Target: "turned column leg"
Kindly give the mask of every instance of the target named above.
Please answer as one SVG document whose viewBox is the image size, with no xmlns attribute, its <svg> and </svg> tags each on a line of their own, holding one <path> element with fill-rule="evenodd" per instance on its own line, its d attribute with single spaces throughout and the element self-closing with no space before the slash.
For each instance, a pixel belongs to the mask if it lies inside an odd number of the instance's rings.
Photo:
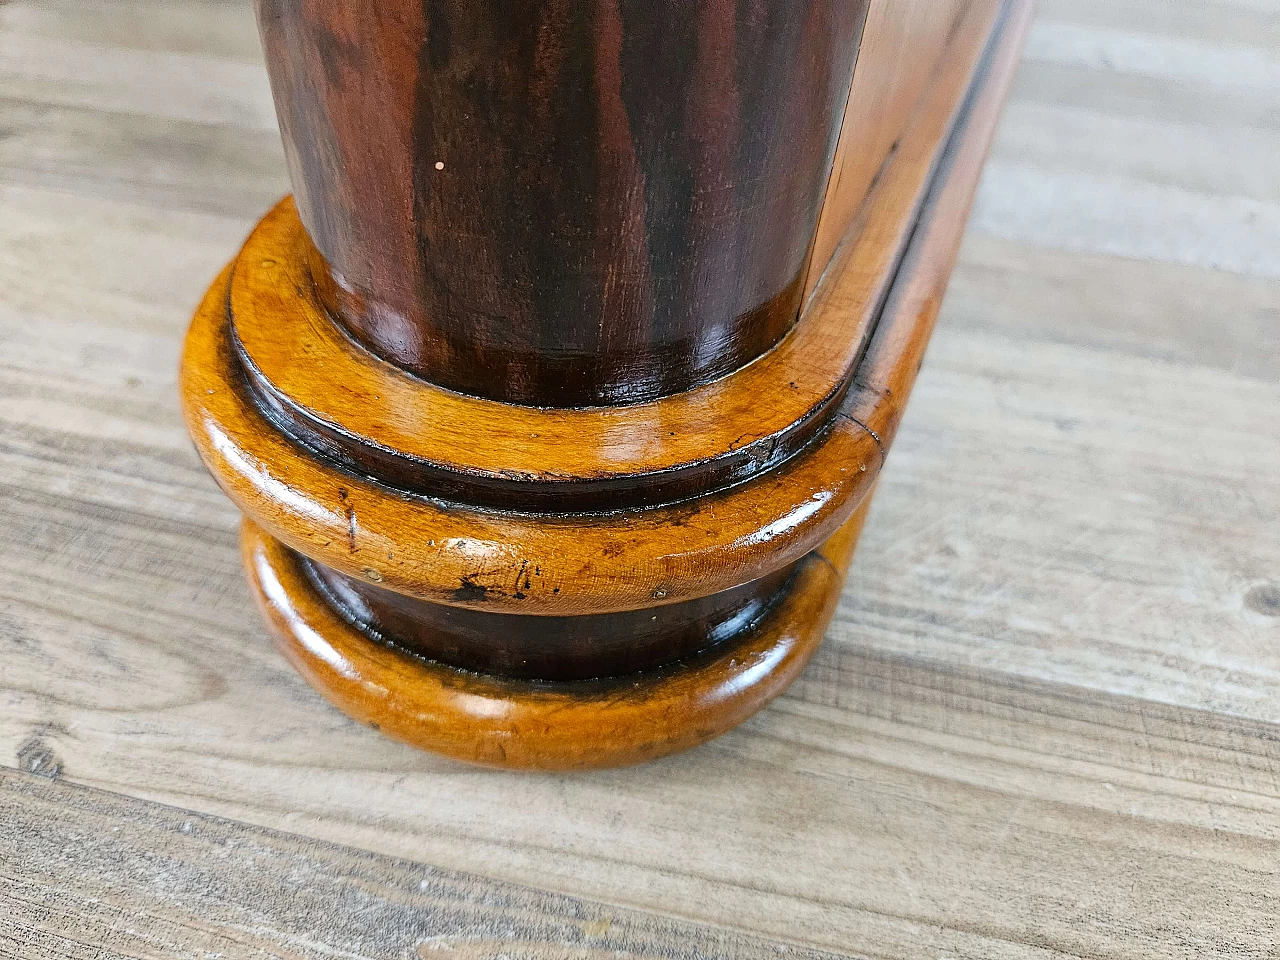
<svg viewBox="0 0 1280 960">
<path fill-rule="evenodd" d="M 461 759 L 509 767 L 566 768 L 630 763 L 694 745 L 737 725 L 786 688 L 813 655 L 833 612 L 874 484 L 927 341 L 1027 12 L 1022 0 L 954 0 L 924 94 L 912 102 L 870 191 L 843 197 L 832 159 L 858 147 L 853 97 L 892 65 L 860 62 L 866 0 L 765 1 L 750 5 L 678 0 L 474 4 L 468 0 L 258 0 L 260 24 L 295 192 L 264 218 L 197 310 L 184 352 L 182 386 L 187 421 L 204 461 L 246 516 L 242 545 L 252 587 L 286 657 L 334 704 L 395 738 Z M 845 235 L 834 256 L 824 236 Z"/>
</svg>

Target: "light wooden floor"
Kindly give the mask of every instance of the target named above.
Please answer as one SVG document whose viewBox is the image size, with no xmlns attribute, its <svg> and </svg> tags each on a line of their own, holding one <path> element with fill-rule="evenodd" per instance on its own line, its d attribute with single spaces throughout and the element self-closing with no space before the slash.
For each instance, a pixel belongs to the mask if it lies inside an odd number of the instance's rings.
<svg viewBox="0 0 1280 960">
<path fill-rule="evenodd" d="M 174 384 L 179 341 L 196 298 L 286 182 L 248 0 L 7 0 L 0 10 L 0 761 L 0 904 L 0 955 L 28 957 L 538 957 L 807 955 L 804 948 L 875 957 L 1268 957 L 1280 950 L 1280 8 L 1274 0 L 1042 0 L 932 348 L 886 473 L 835 625 L 814 666 L 777 706 L 710 746 L 645 767 L 585 776 L 517 776 L 461 768 L 399 747 L 327 708 L 271 649 L 240 577 L 233 509 L 202 470 L 179 423 Z"/>
</svg>

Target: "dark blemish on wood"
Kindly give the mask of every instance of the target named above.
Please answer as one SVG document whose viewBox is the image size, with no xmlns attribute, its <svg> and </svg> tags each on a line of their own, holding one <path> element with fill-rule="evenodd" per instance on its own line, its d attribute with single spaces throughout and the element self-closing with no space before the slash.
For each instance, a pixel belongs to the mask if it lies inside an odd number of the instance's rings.
<svg viewBox="0 0 1280 960">
<path fill-rule="evenodd" d="M 489 588 L 474 581 L 477 574 L 472 574 L 461 578 L 461 586 L 454 591 L 452 595 L 455 600 L 461 602 L 473 602 L 487 599 Z"/>
<path fill-rule="evenodd" d="M 961 4 L 956 11 L 948 28 L 945 43 L 946 46 L 950 46 L 956 37 L 964 20 L 964 16 L 968 11 L 967 5 Z M 896 140 L 893 147 L 897 148 L 897 142 Z"/>
<path fill-rule="evenodd" d="M 359 61 L 360 51 L 358 47 L 341 39 L 323 23 L 316 23 L 314 39 L 319 53 L 319 61 L 329 85 L 339 90 L 344 87 L 342 67 L 344 62 Z"/>
<path fill-rule="evenodd" d="M 63 763 L 58 756 L 38 735 L 26 741 L 17 751 L 17 760 L 19 768 L 27 773 L 56 781 L 63 773 Z"/>
<path fill-rule="evenodd" d="M 1254 612 L 1265 616 L 1280 617 L 1280 586 L 1273 584 L 1263 584 L 1252 589 L 1245 595 L 1244 602 L 1246 607 Z"/>
<path fill-rule="evenodd" d="M 517 575 L 515 585 L 514 597 L 517 599 L 524 599 L 527 595 L 521 591 L 521 581 L 524 580 L 524 588 L 528 589 L 530 585 L 525 575 L 528 563 L 527 560 L 523 560 Z"/>
</svg>

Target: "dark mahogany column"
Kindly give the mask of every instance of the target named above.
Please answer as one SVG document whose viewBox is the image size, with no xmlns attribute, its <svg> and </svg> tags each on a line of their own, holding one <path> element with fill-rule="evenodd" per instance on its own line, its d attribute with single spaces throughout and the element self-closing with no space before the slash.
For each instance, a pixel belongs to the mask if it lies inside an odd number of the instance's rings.
<svg viewBox="0 0 1280 960">
<path fill-rule="evenodd" d="M 351 334 L 377 354 L 437 384 L 476 396 L 550 407 L 626 403 L 680 391 L 732 371 L 772 347 L 797 319 L 804 277 L 865 16 L 863 0 L 259 0 L 259 17 L 299 211 L 316 249 L 312 267 L 321 296 Z"/>
</svg>

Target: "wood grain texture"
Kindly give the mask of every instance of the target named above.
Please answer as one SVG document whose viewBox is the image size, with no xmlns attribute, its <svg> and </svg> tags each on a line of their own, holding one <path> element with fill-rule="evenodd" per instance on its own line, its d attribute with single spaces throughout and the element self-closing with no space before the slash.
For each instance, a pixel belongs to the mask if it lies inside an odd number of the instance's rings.
<svg viewBox="0 0 1280 960">
<path fill-rule="evenodd" d="M 251 10 L 212 4 L 158 26 L 161 4 L 59 5 L 13 0 L 0 8 L 5 61 L 1 122 L 80 119 L 74 154 L 5 154 L 0 170 L 0 483 L 4 489 L 6 549 L 0 553 L 0 756 L 25 769 L 423 862 L 715 924 L 862 956 L 918 958 L 1266 958 L 1275 952 L 1280 853 L 1280 540 L 1276 530 L 1280 408 L 1280 282 L 1265 267 L 1276 241 L 1194 244 L 1180 225 L 1189 210 L 1230 238 L 1253 238 L 1247 212 L 1271 210 L 1275 180 L 1258 172 L 1278 127 L 1276 86 L 1238 63 L 1273 63 L 1278 8 L 1268 1 L 1043 0 L 945 304 L 826 644 L 792 690 L 754 720 L 713 744 L 642 769 L 532 778 L 466 770 L 385 741 L 324 706 L 269 646 L 241 579 L 235 511 L 199 468 L 176 413 L 174 374 L 182 330 L 207 282 L 262 210 L 232 196 L 261 160 L 237 159 L 212 169 L 198 151 L 164 151 L 164 124 L 192 124 L 233 159 L 268 89 L 260 66 L 248 85 L 210 83 L 224 100 L 211 109 L 192 85 L 145 83 L 113 67 L 148 45 L 235 66 L 257 43 Z M 137 156 L 158 174 L 113 191 L 81 159 L 97 140 L 107 152 L 123 117 L 149 125 Z M 1035 217 L 999 200 L 1016 172 Z M 73 62 L 39 57 L 51 41 L 79 45 Z M 317 910 L 303 924 L 345 949 Z M 300 880 L 278 902 L 308 894 Z"/>
<path fill-rule="evenodd" d="M 384 485 L 321 459 L 281 434 L 236 384 L 238 379 L 224 307 L 229 266 L 205 295 L 186 337 L 180 385 L 184 416 L 203 461 L 238 508 L 276 538 L 313 561 L 417 599 L 501 613 L 560 615 L 612 613 L 699 598 L 755 580 L 798 560 L 836 531 L 870 489 L 882 458 L 877 440 L 854 420 L 842 416 L 804 456 L 756 479 L 713 496 L 641 510 L 574 514 L 516 513 L 421 497 L 389 496 Z M 542 571 L 522 586 L 529 570 Z"/>
<path fill-rule="evenodd" d="M 803 410 L 816 436 L 773 471 L 642 511 L 619 493 L 599 503 L 607 515 L 580 512 L 585 504 L 564 500 L 555 514 L 528 515 L 546 486 L 518 469 L 507 443 L 486 444 L 516 496 L 509 503 L 477 503 L 465 483 L 474 471 L 454 463 L 451 487 L 422 478 L 426 502 L 398 489 L 405 471 L 384 472 L 394 446 L 360 441 L 383 455 L 377 464 L 341 455 L 361 433 L 435 437 L 434 422 L 476 422 L 467 409 L 495 405 L 450 395 L 459 416 L 435 408 L 440 389 L 407 380 L 396 385 L 413 399 L 407 405 L 377 386 L 387 366 L 347 345 L 336 361 L 312 346 L 342 340 L 332 310 L 307 295 L 317 269 L 326 273 L 290 199 L 279 204 L 260 225 L 199 305 L 184 350 L 181 379 L 183 412 L 202 459 L 246 516 L 242 540 L 251 589 L 280 647 L 301 674 L 336 707 L 398 740 L 434 753 L 495 768 L 536 770 L 615 768 L 690 749 L 747 720 L 774 699 L 801 673 L 825 635 L 867 505 L 917 373 L 1030 18 L 1030 2 L 970 5 L 905 129 L 866 216 L 795 337 L 825 318 L 840 317 L 846 352 L 821 343 L 823 356 L 847 352 L 867 329 L 871 339 L 856 364 L 839 372 L 833 410 Z M 538 51 L 564 41 L 567 18 L 536 7 L 509 24 L 442 7 L 429 10 L 423 54 L 432 60 L 385 64 L 375 54 L 388 36 L 400 45 L 416 35 L 396 17 L 378 21 L 340 51 L 327 28 L 346 16 L 260 6 L 303 217 L 332 228 L 330 213 L 384 235 L 399 234 L 394 211 L 361 205 L 351 217 L 348 194 L 359 194 L 387 171 L 315 157 L 303 138 L 314 133 L 323 150 L 351 151 L 351 128 L 329 127 L 368 96 L 348 89 L 398 83 L 415 66 L 414 179 L 423 144 L 418 142 L 420 113 L 431 113 L 432 137 L 448 140 L 453 131 L 436 121 L 474 125 L 455 109 L 457 97 L 499 101 L 484 140 L 502 142 L 514 122 L 504 114 L 506 95 L 536 115 L 549 108 L 524 87 L 526 18 L 539 21 Z M 284 370 L 312 396 L 341 396 L 349 416 L 332 416 L 320 442 L 291 415 L 309 405 L 279 382 Z M 515 451 L 565 433 L 559 410 L 535 411 L 545 424 L 516 432 Z M 525 134 L 556 155 L 564 116 L 536 118 Z M 845 316 L 824 307 L 849 297 L 848 279 L 882 291 Z M 402 119 L 360 144 L 378 149 L 410 132 Z M 642 422 L 621 421 L 619 439 L 649 447 L 651 435 Z M 584 473 L 610 454 L 575 434 Z M 671 434 L 700 436 L 704 422 L 660 415 Z M 464 84 L 452 77 L 475 43 L 483 65 Z M 576 47 L 550 71 L 555 77 L 601 50 Z M 556 183 L 534 178 L 555 221 L 562 196 Z M 618 215 L 608 193 L 595 197 L 597 218 L 611 230 Z M 295 77 L 315 55 L 326 65 L 324 82 Z M 729 435 L 758 430 L 754 410 L 726 425 Z M 494 213 L 518 220 L 528 214 L 495 195 Z M 490 354 L 492 331 L 475 330 L 475 349 Z M 575 117 L 591 150 L 596 131 L 586 115 Z M 416 208 L 415 224 L 441 229 L 431 211 Z M 766 383 L 776 396 L 797 394 L 799 383 Z M 769 32 L 784 39 L 788 26 L 766 14 Z M 712 410 L 715 420 L 734 419 L 741 408 Z M 806 52 L 820 65 L 828 58 L 821 44 Z M 524 516 L 498 515 L 493 506 L 515 506 Z M 615 477 L 640 489 L 648 475 Z"/>
<path fill-rule="evenodd" d="M 257 400 L 288 433 L 357 473 L 378 477 L 400 487 L 473 504 L 561 512 L 671 502 L 743 481 L 792 457 L 821 431 L 845 395 L 913 229 L 934 169 L 984 51 L 998 4 L 985 0 L 970 5 L 930 75 L 930 91 L 906 115 L 896 147 L 861 209 L 858 223 L 799 322 L 770 353 L 728 377 L 653 403 L 566 410 L 519 407 L 464 396 L 430 385 L 372 357 L 339 331 L 311 289 L 304 231 L 287 199 L 265 217 L 239 253 L 227 302 L 233 320 L 235 349 Z"/>
<path fill-rule="evenodd" d="M 302 564 L 304 576 L 349 620 L 373 636 L 389 640 L 416 655 L 472 671 L 528 679 L 584 680 L 594 677 L 615 677 L 649 669 L 694 653 L 758 622 L 773 604 L 792 571 L 789 567 L 742 586 L 693 601 L 598 616 L 514 616 L 461 607 L 425 603 L 305 560 Z M 515 591 L 530 590 L 542 571 L 536 566 L 512 587 Z"/>
<path fill-rule="evenodd" d="M 834 253 L 855 220 L 874 181 L 895 150 L 924 93 L 937 81 L 946 50 L 958 39 L 964 16 L 991 9 L 992 3 L 945 0 L 926 3 L 874 0 L 869 7 L 854 75 L 815 238 L 811 271 L 806 280 L 806 294 L 812 293 Z"/>
<path fill-rule="evenodd" d="M 398 960 L 435 957 L 480 958 L 503 956 L 516 960 L 662 957 L 677 960 L 729 955 L 746 960 L 773 960 L 779 945 L 763 939 L 524 888 L 97 791 L 38 779 L 0 768 L 0 954 L 32 960 L 179 957 L 347 958 L 351 960 Z M 800 960 L 819 960 L 832 954 L 802 949 L 785 951 Z"/>
<path fill-rule="evenodd" d="M 1025 24 L 1025 5 L 1012 6 L 983 57 L 995 11 L 977 6 L 965 20 L 942 66 L 941 77 L 868 205 L 864 228 L 814 308 L 818 328 L 847 312 L 875 332 L 846 396 L 847 375 L 832 369 L 831 391 L 843 402 L 821 437 L 775 470 L 715 494 L 637 512 L 579 515 L 501 513 L 469 504 L 385 495 L 382 486 L 351 471 L 340 471 L 282 436 L 237 384 L 237 342 L 272 371 L 290 368 L 290 344 L 269 339 L 272 328 L 314 330 L 331 327 L 316 308 L 304 317 L 306 302 L 289 278 L 252 283 L 257 264 L 274 269 L 288 257 L 261 239 L 291 222 L 287 203 L 270 215 L 203 300 L 187 337 L 182 380 L 184 412 L 203 459 L 236 505 L 272 536 L 320 564 L 421 600 L 507 613 L 571 615 L 619 612 L 702 597 L 764 576 L 802 557 L 834 532 L 866 493 L 877 474 L 918 368 Z M 644 441 L 649 413 L 588 420 L 600 433 L 567 430 L 559 412 L 539 412 L 511 432 L 498 432 L 511 414 L 478 423 L 484 456 L 505 449 L 508 465 L 518 466 L 540 449 L 604 464 L 615 458 L 611 427 Z M 432 403 L 400 403 L 393 384 L 362 390 L 357 382 L 353 393 L 374 399 L 368 411 L 353 403 L 331 422 L 366 419 L 379 437 L 434 436 Z M 705 413 L 753 430 L 752 401 L 766 392 L 725 387 L 738 403 Z M 670 421 L 658 414 L 659 436 L 702 437 L 697 412 L 679 404 Z M 468 423 L 467 401 L 454 397 L 444 419 Z M 882 304 L 920 283 L 917 299 L 881 312 Z M 234 339 L 227 305 L 246 321 L 243 341 Z M 819 341 L 801 347 L 789 342 L 801 363 L 822 349 Z M 958 112 L 965 113 L 950 141 L 944 138 Z M 302 341 L 304 357 L 327 356 L 310 350 L 315 338 Z M 275 347 L 269 355 L 253 345 L 264 338 Z M 972 84 L 973 100 L 961 111 L 958 104 Z M 773 396 L 794 392 L 773 379 Z"/>
<path fill-rule="evenodd" d="M 646 401 L 715 379 L 757 358 L 781 338 L 798 316 L 811 246 L 852 74 L 868 0 L 758 0 L 750 4 L 650 0 L 593 4 L 452 0 L 354 0 L 339 6 L 319 0 L 258 0 L 259 20 L 300 215 L 317 250 L 312 260 L 321 296 L 357 338 L 394 363 L 452 390 L 508 402 L 561 407 Z"/>
<path fill-rule="evenodd" d="M 455 657 L 443 663 L 407 655 L 402 638 L 392 635 L 399 648 L 385 644 L 339 612 L 330 596 L 316 590 L 300 558 L 247 520 L 242 532 L 242 546 L 253 592 L 281 651 L 312 685 L 347 714 L 397 740 L 454 759 L 501 769 L 589 770 L 644 762 L 704 743 L 743 722 L 783 692 L 803 670 L 820 644 L 838 601 L 850 559 L 870 505 L 866 500 L 830 539 L 800 561 L 755 620 L 737 623 L 733 632 L 703 650 L 669 650 L 661 665 L 620 675 L 588 674 L 589 679 L 563 680 L 563 668 L 551 674 L 555 682 L 513 679 L 454 667 Z M 478 638 L 485 647 L 501 647 L 511 627 L 501 625 Z"/>
</svg>

